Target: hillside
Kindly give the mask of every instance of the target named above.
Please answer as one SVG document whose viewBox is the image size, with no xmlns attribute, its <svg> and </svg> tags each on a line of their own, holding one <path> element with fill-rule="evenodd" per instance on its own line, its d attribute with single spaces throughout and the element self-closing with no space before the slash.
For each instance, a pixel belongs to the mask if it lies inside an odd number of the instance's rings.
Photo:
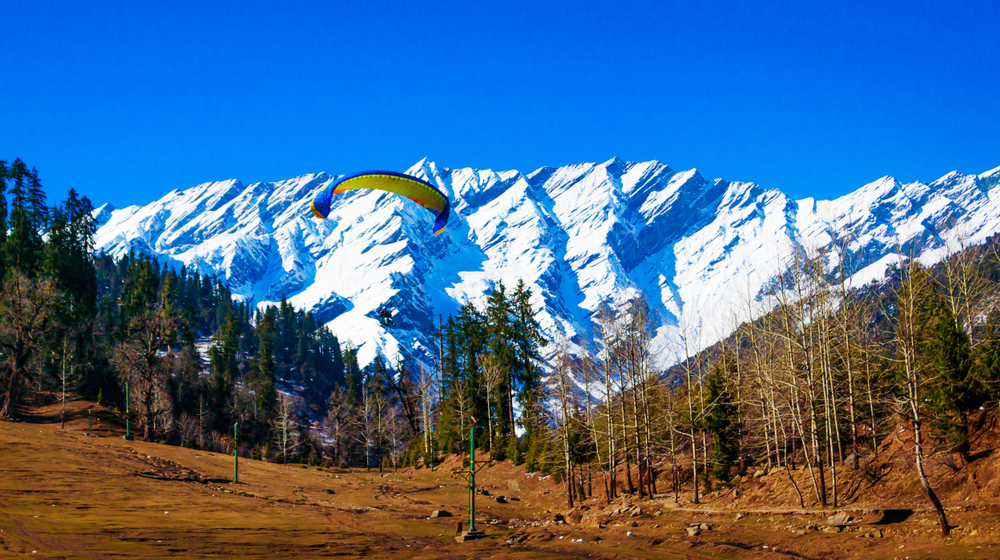
<svg viewBox="0 0 1000 560">
<path fill-rule="evenodd" d="M 848 292 L 854 301 L 865 301 L 876 302 L 867 330 L 883 338 L 892 327 L 886 323 L 892 321 L 891 312 L 895 307 L 895 291 L 899 288 L 901 272 L 897 263 L 886 269 L 886 277 L 881 281 L 875 281 L 858 286 L 849 286 Z M 750 321 L 746 321 L 725 337 L 665 370 L 661 376 L 669 385 L 675 387 L 683 383 L 685 368 L 697 368 L 699 364 L 711 363 L 717 360 L 726 348 L 746 347 L 748 332 L 761 329 L 763 325 L 776 320 L 778 313 L 766 313 Z M 1000 234 L 993 234 L 980 245 L 966 246 L 952 254 L 968 261 L 977 263 L 978 269 L 976 275 L 991 286 L 1000 286 Z M 938 284 L 947 285 L 949 273 L 946 262 L 938 261 L 927 269 Z M 985 291 L 982 298 L 988 301 L 981 310 L 980 320 L 987 319 L 991 309 L 990 305 L 1000 301 L 1000 293 Z M 832 285 L 836 283 L 836 275 L 831 275 L 826 280 Z M 985 324 L 976 324 L 975 331 L 985 330 Z"/>
</svg>

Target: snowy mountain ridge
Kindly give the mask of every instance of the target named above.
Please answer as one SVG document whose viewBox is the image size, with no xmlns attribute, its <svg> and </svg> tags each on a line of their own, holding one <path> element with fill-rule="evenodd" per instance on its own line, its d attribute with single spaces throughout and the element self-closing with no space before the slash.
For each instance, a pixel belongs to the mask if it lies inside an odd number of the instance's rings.
<svg viewBox="0 0 1000 560">
<path fill-rule="evenodd" d="M 387 357 L 403 353 L 433 362 L 437 321 L 467 301 L 480 303 L 499 280 L 510 289 L 521 277 L 532 291 L 537 317 L 550 340 L 565 339 L 578 351 L 590 341 L 593 315 L 603 300 L 616 305 L 643 294 L 653 310 L 659 366 L 668 366 L 728 335 L 741 322 L 765 309 L 761 295 L 797 255 L 813 255 L 842 241 L 858 284 L 881 278 L 901 253 L 917 255 L 926 264 L 934 263 L 959 244 L 977 244 L 1000 230 L 1000 167 L 975 176 L 952 172 L 931 183 L 902 183 L 886 176 L 836 200 L 792 199 L 780 191 L 749 183 L 705 179 L 697 170 L 676 171 L 659 162 L 627 162 L 614 158 L 606 162 L 543 168 L 530 172 L 443 168 L 425 158 L 405 172 L 437 185 L 453 202 L 447 231 L 434 237 L 431 215 L 413 202 L 388 193 L 352 191 L 335 197 L 328 220 L 315 220 L 308 206 L 318 190 L 338 177 L 321 172 L 274 183 L 213 182 L 173 191 L 149 205 L 115 209 L 108 204 L 96 209 L 96 250 L 119 256 L 133 250 L 226 279 L 235 294 L 261 305 L 287 298 L 294 306 L 310 310 L 342 340 L 357 344 L 361 363 L 368 363 L 379 347 Z M 375 311 L 383 302 L 396 309 L 396 328 L 384 329 Z M 825 254 L 829 270 L 839 265 L 837 250 Z"/>
</svg>

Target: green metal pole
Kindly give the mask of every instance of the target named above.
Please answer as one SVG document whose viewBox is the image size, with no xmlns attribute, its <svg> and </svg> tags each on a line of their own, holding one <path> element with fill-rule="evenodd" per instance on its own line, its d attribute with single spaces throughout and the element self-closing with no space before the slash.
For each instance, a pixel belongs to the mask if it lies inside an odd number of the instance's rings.
<svg viewBox="0 0 1000 560">
<path fill-rule="evenodd" d="M 470 532 L 475 532 L 475 483 L 475 437 L 474 439 L 475 428 L 474 423 L 470 431 L 470 475 L 469 479 L 470 483 Z"/>
<path fill-rule="evenodd" d="M 134 438 L 130 433 L 130 400 L 129 383 L 127 380 L 126 385 L 126 432 L 125 439 L 131 442 Z"/>
<path fill-rule="evenodd" d="M 238 450 L 237 439 L 238 435 L 237 431 L 238 427 L 238 423 L 234 425 L 234 478 L 233 482 L 238 484 Z"/>
</svg>

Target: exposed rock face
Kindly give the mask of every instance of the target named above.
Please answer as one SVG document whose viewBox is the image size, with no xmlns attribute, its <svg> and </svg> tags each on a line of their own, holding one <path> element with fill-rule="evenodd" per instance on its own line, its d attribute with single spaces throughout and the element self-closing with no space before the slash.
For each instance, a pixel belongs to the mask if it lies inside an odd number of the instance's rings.
<svg viewBox="0 0 1000 560">
<path fill-rule="evenodd" d="M 840 513 L 835 515 L 828 517 L 828 525 L 830 526 L 841 527 L 849 525 L 853 520 L 851 516 L 845 513 Z"/>
<path fill-rule="evenodd" d="M 567 522 L 573 524 L 579 524 L 583 517 L 583 515 L 579 508 L 573 508 L 564 514 L 564 517 Z"/>
</svg>

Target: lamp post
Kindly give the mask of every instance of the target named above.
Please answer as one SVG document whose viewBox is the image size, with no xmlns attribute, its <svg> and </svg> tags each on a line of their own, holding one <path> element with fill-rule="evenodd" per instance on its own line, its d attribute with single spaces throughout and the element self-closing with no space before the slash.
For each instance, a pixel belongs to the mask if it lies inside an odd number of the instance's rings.
<svg viewBox="0 0 1000 560">
<path fill-rule="evenodd" d="M 470 429 L 470 455 L 469 466 L 467 470 L 458 470 L 452 471 L 452 476 L 462 476 L 466 478 L 469 484 L 469 530 L 455 538 L 459 542 L 473 540 L 485 537 L 485 533 L 475 529 L 475 473 L 485 465 L 488 461 L 483 461 L 477 464 L 475 457 L 475 432 L 476 420 L 472 417 L 472 426 Z"/>
<path fill-rule="evenodd" d="M 475 523 L 475 495 L 476 491 L 475 484 L 475 474 L 476 470 L 475 455 L 475 422 L 470 430 L 470 458 L 469 481 L 470 508 L 469 531 L 473 533 L 476 532 Z"/>
</svg>

